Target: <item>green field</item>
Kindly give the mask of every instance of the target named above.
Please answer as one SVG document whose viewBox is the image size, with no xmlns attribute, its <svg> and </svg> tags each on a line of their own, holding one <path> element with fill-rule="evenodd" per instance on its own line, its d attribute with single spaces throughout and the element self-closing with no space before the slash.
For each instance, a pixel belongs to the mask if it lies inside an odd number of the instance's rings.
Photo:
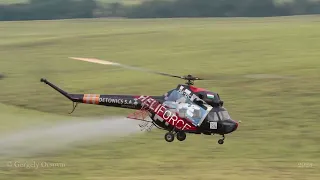
<svg viewBox="0 0 320 180">
<path fill-rule="evenodd" d="M 127 4 L 134 4 L 139 3 L 145 0 L 96 0 L 99 2 L 111 3 L 112 2 L 121 2 Z M 0 0 L 0 4 L 2 3 L 6 4 L 17 3 L 28 2 L 28 0 Z M 275 0 L 275 2 L 282 3 L 287 2 L 291 2 L 291 0 Z M 318 0 L 311 0 L 314 1 L 320 1 Z"/>
<path fill-rule="evenodd" d="M 28 1 L 26 0 L 0 0 L 0 4 L 6 4 L 19 3 L 23 3 Z"/>
<path fill-rule="evenodd" d="M 219 92 L 233 118 L 242 121 L 238 130 L 231 135 L 227 135 L 224 145 L 217 145 L 218 136 L 189 135 L 184 142 L 167 143 L 163 138 L 164 132 L 155 130 L 149 133 L 121 139 L 115 142 L 108 142 L 104 139 L 97 139 L 96 143 L 62 151 L 34 156 L 3 160 L 0 173 L 0 179 L 40 179 L 53 180 L 58 179 L 91 180 L 158 179 L 223 180 L 302 179 L 318 180 L 320 176 L 319 128 L 320 50 L 320 18 L 309 16 L 275 18 L 253 18 L 217 19 L 219 18 L 120 20 L 101 19 L 16 22 L 0 22 L 0 72 L 7 77 L 0 80 L 0 117 L 1 127 L 0 142 L 3 134 L 10 131 L 17 132 L 27 127 L 53 123 L 59 123 L 67 119 L 76 122 L 78 118 L 120 115 L 125 116 L 132 111 L 81 104 L 73 114 L 68 116 L 72 103 L 39 81 L 42 76 L 68 91 L 74 93 L 107 93 L 155 95 L 163 94 L 184 81 L 134 71 L 70 60 L 69 56 L 94 57 L 179 75 L 192 74 L 213 80 L 207 81 L 200 81 L 195 85 Z M 62 168 L 44 168 L 38 169 L 14 168 L 6 166 L 8 161 L 62 162 L 67 165 Z M 248 74 L 255 77 L 255 73 L 281 76 L 282 78 L 248 78 Z M 313 167 L 299 167 L 299 163 L 310 163 Z"/>
<path fill-rule="evenodd" d="M 144 0 L 98 0 L 98 2 L 110 3 L 115 2 L 120 2 L 128 4 L 134 4 L 142 2 Z M 20 3 L 24 3 L 29 1 L 27 0 L 0 0 L 0 4 L 5 4 Z"/>
</svg>

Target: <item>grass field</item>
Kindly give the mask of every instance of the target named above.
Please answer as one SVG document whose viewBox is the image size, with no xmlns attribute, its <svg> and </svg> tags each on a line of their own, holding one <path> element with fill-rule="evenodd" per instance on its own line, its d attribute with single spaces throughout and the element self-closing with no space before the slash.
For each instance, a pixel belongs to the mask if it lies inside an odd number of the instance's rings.
<svg viewBox="0 0 320 180">
<path fill-rule="evenodd" d="M 98 2 L 110 3 L 115 2 L 120 2 L 128 4 L 134 4 L 142 2 L 144 0 L 98 0 Z M 5 4 L 20 3 L 24 3 L 29 1 L 27 0 L 0 0 L 0 4 Z"/>
<path fill-rule="evenodd" d="M 117 180 L 132 179 L 188 179 L 196 180 L 215 179 L 219 180 L 276 179 L 319 179 L 320 146 L 319 142 L 320 72 L 320 17 L 298 16 L 282 18 L 190 19 L 110 20 L 105 19 L 17 22 L 0 22 L 0 72 L 7 76 L 0 81 L 0 118 L 2 135 L 6 132 L 16 132 L 30 126 L 59 122 L 68 119 L 76 120 L 83 117 L 107 116 L 120 114 L 125 116 L 131 111 L 87 105 L 80 105 L 72 116 L 67 114 L 71 109 L 71 103 L 38 80 L 43 76 L 69 92 L 78 93 L 107 93 L 156 95 L 164 93 L 183 81 L 116 68 L 69 60 L 68 56 L 95 57 L 180 75 L 191 74 L 214 80 L 197 82 L 197 86 L 207 88 L 218 92 L 225 102 L 226 107 L 234 119 L 242 120 L 238 131 L 227 137 L 224 145 L 216 144 L 219 137 L 189 135 L 185 142 L 165 143 L 163 131 L 154 131 L 149 133 L 121 139 L 115 142 L 108 142 L 102 139 L 92 145 L 83 145 L 78 148 L 30 157 L 20 157 L 4 160 L 0 173 L 0 179 L 44 179 L 48 180 L 61 179 L 93 180 L 112 179 Z M 63 162 L 65 167 L 33 169 L 13 168 L 6 165 L 8 161 Z M 245 77 L 253 74 L 268 74 L 284 77 L 279 79 L 258 79 Z M 299 167 L 299 163 L 310 163 L 313 167 Z"/>
<path fill-rule="evenodd" d="M 0 0 L 0 4 L 9 4 L 16 3 L 20 3 L 29 2 L 27 0 Z"/>
</svg>

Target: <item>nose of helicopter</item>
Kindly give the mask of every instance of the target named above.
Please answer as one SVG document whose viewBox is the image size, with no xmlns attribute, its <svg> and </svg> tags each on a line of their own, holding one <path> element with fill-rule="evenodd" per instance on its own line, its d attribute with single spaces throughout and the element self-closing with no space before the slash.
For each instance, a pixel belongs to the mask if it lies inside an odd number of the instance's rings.
<svg viewBox="0 0 320 180">
<path fill-rule="evenodd" d="M 239 125 L 239 123 L 237 121 L 233 120 L 229 119 L 231 120 L 225 120 L 223 123 L 223 125 L 225 128 L 226 133 L 230 133 L 236 130 L 237 130 L 237 129 Z"/>
<path fill-rule="evenodd" d="M 237 130 L 237 129 L 239 125 L 239 123 L 238 122 L 234 120 L 235 124 L 234 130 L 233 131 Z"/>
</svg>

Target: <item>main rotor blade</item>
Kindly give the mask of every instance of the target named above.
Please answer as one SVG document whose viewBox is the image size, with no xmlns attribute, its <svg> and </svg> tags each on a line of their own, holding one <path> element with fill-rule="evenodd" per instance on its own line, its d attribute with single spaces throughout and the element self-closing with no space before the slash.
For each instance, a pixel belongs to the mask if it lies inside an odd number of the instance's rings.
<svg viewBox="0 0 320 180">
<path fill-rule="evenodd" d="M 155 74 L 163 75 L 165 76 L 174 77 L 182 79 L 184 79 L 184 77 L 182 76 L 173 75 L 165 73 L 154 71 L 149 70 L 141 68 L 125 65 L 124 65 L 117 63 L 109 61 L 98 59 L 92 58 L 88 58 L 72 57 L 68 57 L 71 59 L 85 61 L 93 63 L 101 64 L 106 65 L 110 65 L 119 66 L 125 68 L 141 71 L 147 72 Z"/>
</svg>

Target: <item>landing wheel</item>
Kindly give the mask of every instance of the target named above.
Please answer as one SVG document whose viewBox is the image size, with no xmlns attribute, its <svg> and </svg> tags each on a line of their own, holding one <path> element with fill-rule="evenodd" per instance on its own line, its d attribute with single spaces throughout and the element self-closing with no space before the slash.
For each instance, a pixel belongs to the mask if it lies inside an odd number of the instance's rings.
<svg viewBox="0 0 320 180">
<path fill-rule="evenodd" d="M 184 141 L 186 138 L 186 133 L 182 131 L 181 131 L 177 133 L 177 139 L 180 141 Z"/>
<path fill-rule="evenodd" d="M 223 144 L 224 142 L 224 140 L 223 139 L 219 139 L 218 142 L 219 144 Z"/>
<path fill-rule="evenodd" d="M 224 143 L 225 135 L 222 135 L 222 139 L 219 139 L 218 142 L 219 144 L 223 144 Z"/>
<path fill-rule="evenodd" d="M 165 134 L 165 140 L 168 142 L 172 142 L 174 139 L 174 134 L 170 132 L 169 132 Z"/>
</svg>

